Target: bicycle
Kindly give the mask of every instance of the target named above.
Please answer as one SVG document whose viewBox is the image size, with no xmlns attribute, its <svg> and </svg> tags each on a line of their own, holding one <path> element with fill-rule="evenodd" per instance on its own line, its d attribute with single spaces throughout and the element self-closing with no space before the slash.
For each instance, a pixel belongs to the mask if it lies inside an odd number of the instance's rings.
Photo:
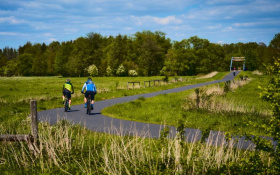
<svg viewBox="0 0 280 175">
<path fill-rule="evenodd" d="M 91 96 L 90 94 L 87 98 L 87 114 L 90 115 L 91 111 Z"/>
<path fill-rule="evenodd" d="M 86 105 L 87 103 L 87 114 L 90 115 L 91 113 L 91 109 L 92 111 L 91 106 L 91 95 L 87 95 L 89 96 L 85 99 L 87 99 Z M 85 94 L 84 92 L 83 94 Z"/>
<path fill-rule="evenodd" d="M 65 98 L 64 105 L 64 111 L 67 112 L 69 111 L 69 100 L 66 96 Z"/>
</svg>

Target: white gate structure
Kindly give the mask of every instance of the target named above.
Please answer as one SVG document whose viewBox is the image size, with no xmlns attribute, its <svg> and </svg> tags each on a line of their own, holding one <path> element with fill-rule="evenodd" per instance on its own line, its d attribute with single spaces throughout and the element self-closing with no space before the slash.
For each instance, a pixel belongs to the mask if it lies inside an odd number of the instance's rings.
<svg viewBox="0 0 280 175">
<path fill-rule="evenodd" d="M 232 65 L 233 61 L 239 62 L 243 62 L 243 70 L 245 70 L 245 60 L 246 62 L 245 57 L 232 57 L 231 60 L 230 67 L 230 71 L 234 70 L 233 69 Z"/>
</svg>

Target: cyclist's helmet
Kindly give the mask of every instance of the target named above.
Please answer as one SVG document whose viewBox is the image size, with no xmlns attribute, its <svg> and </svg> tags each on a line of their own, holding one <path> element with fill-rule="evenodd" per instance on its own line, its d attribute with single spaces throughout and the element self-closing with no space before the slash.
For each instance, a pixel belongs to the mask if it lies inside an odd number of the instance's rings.
<svg viewBox="0 0 280 175">
<path fill-rule="evenodd" d="M 70 82 L 71 81 L 68 77 L 66 80 L 66 82 Z"/>
</svg>

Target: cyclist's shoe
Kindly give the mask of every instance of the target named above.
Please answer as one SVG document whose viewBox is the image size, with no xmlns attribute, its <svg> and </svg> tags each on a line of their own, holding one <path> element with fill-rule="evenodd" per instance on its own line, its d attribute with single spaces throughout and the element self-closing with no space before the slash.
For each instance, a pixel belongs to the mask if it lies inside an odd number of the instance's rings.
<svg viewBox="0 0 280 175">
<path fill-rule="evenodd" d="M 84 108 L 87 108 L 87 104 L 86 102 Z"/>
<path fill-rule="evenodd" d="M 91 104 L 91 110 L 95 109 L 94 108 L 93 104 Z"/>
</svg>

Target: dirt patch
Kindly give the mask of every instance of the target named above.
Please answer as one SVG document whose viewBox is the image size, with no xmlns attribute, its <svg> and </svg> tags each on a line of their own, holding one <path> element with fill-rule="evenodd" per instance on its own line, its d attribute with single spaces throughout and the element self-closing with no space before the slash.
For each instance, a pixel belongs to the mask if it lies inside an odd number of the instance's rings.
<svg viewBox="0 0 280 175">
<path fill-rule="evenodd" d="M 214 76 L 219 72 L 216 71 L 214 72 L 212 72 L 203 76 L 196 78 L 199 79 L 206 78 L 210 78 Z"/>
</svg>

